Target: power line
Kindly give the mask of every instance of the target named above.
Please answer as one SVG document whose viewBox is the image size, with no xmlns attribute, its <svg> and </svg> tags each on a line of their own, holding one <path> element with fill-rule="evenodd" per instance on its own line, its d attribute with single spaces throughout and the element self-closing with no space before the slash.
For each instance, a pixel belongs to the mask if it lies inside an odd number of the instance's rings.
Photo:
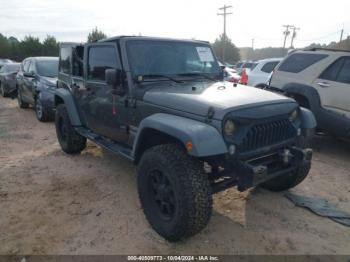
<svg viewBox="0 0 350 262">
<path fill-rule="evenodd" d="M 228 13 L 227 10 L 228 9 L 232 8 L 232 6 L 228 6 L 224 5 L 223 7 L 219 8 L 219 10 L 223 10 L 223 13 L 218 13 L 217 15 L 223 16 L 224 20 L 223 37 L 223 41 L 224 39 L 223 43 L 222 58 L 223 62 L 225 62 L 225 54 L 226 38 L 226 16 L 234 13 Z"/>
<path fill-rule="evenodd" d="M 312 39 L 298 39 L 298 41 L 314 41 L 326 38 L 333 35 L 338 34 L 342 31 L 339 31 L 338 29 L 338 31 L 330 33 L 321 37 L 316 38 Z"/>
</svg>

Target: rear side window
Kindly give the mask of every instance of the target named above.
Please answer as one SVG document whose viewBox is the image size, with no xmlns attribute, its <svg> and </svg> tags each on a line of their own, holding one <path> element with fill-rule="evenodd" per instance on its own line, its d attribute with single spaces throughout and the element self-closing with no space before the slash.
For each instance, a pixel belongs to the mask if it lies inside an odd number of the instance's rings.
<svg viewBox="0 0 350 262">
<path fill-rule="evenodd" d="M 319 78 L 322 79 L 350 84 L 350 57 L 342 57 L 329 66 L 320 76 Z"/>
<path fill-rule="evenodd" d="M 278 70 L 281 71 L 293 73 L 298 73 L 304 70 L 310 66 L 314 64 L 327 57 L 329 55 L 321 54 L 316 54 L 296 53 L 298 54 L 293 54 L 288 57 L 281 65 Z"/>
<path fill-rule="evenodd" d="M 70 58 L 71 51 L 71 47 L 65 47 L 60 49 L 60 53 L 59 68 L 59 72 L 67 74 L 70 74 L 71 63 Z"/>
<path fill-rule="evenodd" d="M 91 80 L 105 81 L 105 70 L 108 69 L 114 68 L 115 69 L 120 68 L 120 66 L 117 59 L 117 53 L 115 48 L 111 46 L 94 46 L 89 48 L 88 63 L 88 79 Z"/>
<path fill-rule="evenodd" d="M 348 59 L 345 59 L 344 63 L 337 77 L 337 81 L 340 82 L 350 84 L 350 58 L 346 58 Z"/>
<path fill-rule="evenodd" d="M 261 71 L 267 73 L 271 73 L 277 65 L 280 62 L 276 61 L 274 62 L 267 62 L 261 69 Z"/>
<path fill-rule="evenodd" d="M 333 81 L 336 81 L 337 77 L 338 74 L 344 62 L 344 58 L 340 58 L 332 64 L 321 74 L 319 78 L 322 79 Z"/>
</svg>

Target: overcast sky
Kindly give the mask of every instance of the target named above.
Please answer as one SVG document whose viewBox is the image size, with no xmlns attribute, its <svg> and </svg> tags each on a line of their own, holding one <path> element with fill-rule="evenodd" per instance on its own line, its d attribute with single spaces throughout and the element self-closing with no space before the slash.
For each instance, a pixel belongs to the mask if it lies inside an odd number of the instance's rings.
<svg viewBox="0 0 350 262">
<path fill-rule="evenodd" d="M 0 0 L 0 33 L 22 39 L 26 35 L 38 36 L 42 39 L 48 34 L 53 35 L 60 41 L 85 41 L 89 31 L 96 26 L 109 36 L 120 35 L 141 35 L 181 38 L 193 38 L 212 41 L 223 31 L 223 17 L 217 15 L 217 9 L 225 4 L 233 6 L 233 14 L 227 17 L 227 34 L 238 47 L 251 46 L 251 39 L 255 37 L 255 47 L 264 47 L 271 46 L 280 47 L 283 43 L 282 24 L 293 24 L 301 28 L 295 42 L 295 46 L 302 47 L 314 42 L 327 43 L 340 40 L 340 32 L 344 23 L 345 37 L 350 33 L 350 0 L 294 0 L 290 1 L 282 0 L 180 0 L 171 1 L 167 0 L 61 0 L 57 1 L 49 0 Z"/>
</svg>

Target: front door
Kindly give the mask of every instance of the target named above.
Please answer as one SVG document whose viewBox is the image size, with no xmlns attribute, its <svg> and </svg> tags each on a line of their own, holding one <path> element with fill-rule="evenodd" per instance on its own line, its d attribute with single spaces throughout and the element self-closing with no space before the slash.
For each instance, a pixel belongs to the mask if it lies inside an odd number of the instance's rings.
<svg viewBox="0 0 350 262">
<path fill-rule="evenodd" d="M 85 77 L 84 87 L 80 90 L 81 94 L 79 99 L 80 107 L 86 121 L 87 127 L 93 131 L 93 132 L 121 143 L 126 143 L 128 139 L 128 125 L 127 96 L 118 96 L 112 94 L 112 88 L 108 86 L 105 80 L 105 73 L 106 69 L 122 69 L 118 50 L 116 44 L 112 43 L 95 43 L 86 46 L 84 51 Z"/>
<path fill-rule="evenodd" d="M 35 83 L 36 79 L 33 77 L 29 77 L 23 76 L 23 85 L 22 92 L 21 94 L 25 101 L 30 103 L 33 104 L 34 102 L 33 94 L 33 90 Z M 29 60 L 29 65 L 27 71 L 24 72 L 33 72 L 34 75 L 35 73 L 35 67 L 34 62 L 32 59 L 30 62 Z"/>
<path fill-rule="evenodd" d="M 320 96 L 322 106 L 327 109 L 341 114 L 346 116 L 350 119 L 350 104 L 349 100 L 350 94 L 350 56 L 345 56 L 340 58 L 333 63 L 321 74 L 319 78 L 314 81 L 313 86 L 317 89 Z"/>
</svg>

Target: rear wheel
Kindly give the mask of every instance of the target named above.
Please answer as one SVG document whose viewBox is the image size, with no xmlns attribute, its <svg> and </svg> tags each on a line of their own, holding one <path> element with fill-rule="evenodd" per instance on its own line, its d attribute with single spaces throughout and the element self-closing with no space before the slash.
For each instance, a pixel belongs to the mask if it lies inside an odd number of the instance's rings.
<svg viewBox="0 0 350 262">
<path fill-rule="evenodd" d="M 80 135 L 76 132 L 74 128 L 71 124 L 67 110 L 65 104 L 61 104 L 57 106 L 55 120 L 56 132 L 59 143 L 63 151 L 69 154 L 77 154 L 81 152 L 86 146 L 86 138 Z"/>
<path fill-rule="evenodd" d="M 143 154 L 138 167 L 138 175 L 137 180 L 140 201 L 147 219 L 156 232 L 169 241 L 176 241 L 193 235 L 199 232 L 206 226 L 210 219 L 212 208 L 212 199 L 209 181 L 203 170 L 203 164 L 199 161 L 188 156 L 185 151 L 179 146 L 174 144 L 158 145 L 148 150 Z"/>
<path fill-rule="evenodd" d="M 23 101 L 22 95 L 20 90 L 18 87 L 17 92 L 17 98 L 18 104 L 20 108 L 28 108 L 29 106 L 29 104 Z"/>
</svg>

